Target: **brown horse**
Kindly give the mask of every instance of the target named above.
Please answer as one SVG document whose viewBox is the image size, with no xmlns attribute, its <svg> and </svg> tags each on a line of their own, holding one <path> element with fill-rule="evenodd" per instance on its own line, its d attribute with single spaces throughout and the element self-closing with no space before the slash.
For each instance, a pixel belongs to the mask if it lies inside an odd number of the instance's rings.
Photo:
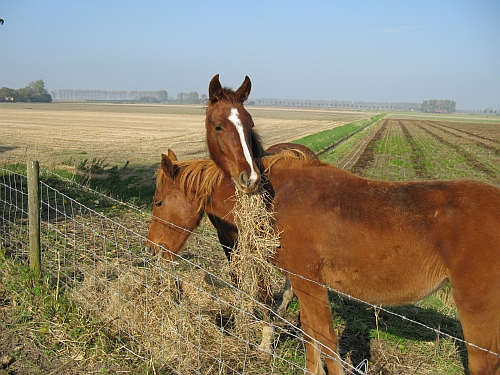
<svg viewBox="0 0 500 375">
<path fill-rule="evenodd" d="M 301 325 L 306 337 L 306 369 L 315 375 L 323 372 L 315 342 L 321 343 L 330 374 L 341 374 L 342 370 L 336 359 L 338 340 L 333 327 L 327 292 L 323 284 L 376 305 L 394 305 L 411 303 L 433 293 L 449 281 L 467 343 L 470 375 L 500 374 L 500 339 L 500 189 L 490 184 L 470 180 L 407 182 L 401 183 L 374 181 L 358 177 L 335 167 L 316 161 L 299 161 L 294 158 L 277 155 L 263 159 L 274 196 L 273 203 L 277 228 L 281 233 L 281 247 L 272 263 L 286 271 L 301 305 Z M 163 245 L 174 254 L 180 250 L 189 233 L 169 226 L 166 222 L 191 230 L 198 226 L 201 208 L 232 223 L 232 216 L 234 185 L 211 161 L 176 161 L 173 152 L 168 157 L 163 154 L 154 201 L 153 219 L 147 236 L 153 246 Z"/>
<path fill-rule="evenodd" d="M 209 213 L 208 216 L 217 233 L 219 241 L 229 262 L 231 259 L 231 254 L 235 246 L 237 240 L 238 232 L 237 228 L 232 224 Z M 305 158 L 312 159 L 318 159 L 315 153 L 307 147 L 299 144 L 285 143 L 280 143 L 271 146 L 264 151 L 266 156 L 274 155 L 282 151 L 289 150 L 296 150 L 304 154 Z"/>
<path fill-rule="evenodd" d="M 258 136 L 253 129 L 254 124 L 251 116 L 246 110 L 243 105 L 250 93 L 251 87 L 251 82 L 247 75 L 241 86 L 235 91 L 226 87 L 222 87 L 219 81 L 218 73 L 212 79 L 209 85 L 209 99 L 206 111 L 206 139 L 210 156 L 226 175 L 232 178 L 236 187 L 244 193 L 256 192 L 260 178 L 260 172 L 254 160 L 263 157 L 265 153 Z"/>
<path fill-rule="evenodd" d="M 208 218 L 216 230 L 218 238 L 228 261 L 231 261 L 233 251 L 236 247 L 238 236 L 238 229 L 234 224 L 212 214 L 207 212 Z M 280 143 L 271 146 L 265 150 L 265 155 L 273 155 L 285 150 L 297 150 L 303 154 L 305 158 L 314 159 L 318 160 L 316 154 L 310 149 L 305 146 L 289 143 Z M 264 327 L 261 343 L 259 347 L 260 351 L 260 359 L 267 360 L 272 347 L 272 335 L 268 329 Z M 289 279 L 287 277 L 285 286 L 280 304 L 277 309 L 278 314 L 284 314 L 288 305 L 292 301 L 294 294 Z M 268 288 L 261 288 L 260 300 L 269 306 L 271 305 L 273 298 L 268 292 Z M 203 214 L 203 209 L 199 209 L 196 214 L 192 212 L 186 216 L 191 217 L 196 216 L 199 223 Z M 233 285 L 238 286 L 238 275 L 231 273 Z M 263 311 L 266 322 L 270 321 L 269 311 L 266 309 Z M 174 154 L 170 153 L 171 158 L 177 160 Z M 164 228 L 168 231 L 171 227 L 164 225 Z M 187 233 L 186 239 L 190 235 Z M 155 249 L 152 253 L 156 253 Z M 176 231 L 181 229 L 177 228 Z"/>
<path fill-rule="evenodd" d="M 234 224 L 220 218 L 210 213 L 207 213 L 208 218 L 216 230 L 218 238 L 228 261 L 231 261 L 232 253 L 236 246 L 238 235 L 238 229 Z M 307 147 L 299 144 L 285 143 L 280 143 L 271 146 L 264 151 L 267 156 L 276 154 L 282 151 L 289 150 L 294 150 L 303 153 L 304 157 L 310 159 L 318 159 L 315 153 Z M 285 285 L 285 287 L 280 305 L 277 310 L 279 315 L 285 312 L 288 305 L 293 300 L 293 292 L 289 281 L 287 278 Z M 260 297 L 264 303 L 270 304 L 272 297 L 268 295 Z M 264 351 L 269 348 L 271 343 L 262 342 L 261 347 Z M 238 284 L 237 275 L 233 274 L 231 275 L 234 286 Z M 202 215 L 203 211 L 198 214 Z"/>
</svg>

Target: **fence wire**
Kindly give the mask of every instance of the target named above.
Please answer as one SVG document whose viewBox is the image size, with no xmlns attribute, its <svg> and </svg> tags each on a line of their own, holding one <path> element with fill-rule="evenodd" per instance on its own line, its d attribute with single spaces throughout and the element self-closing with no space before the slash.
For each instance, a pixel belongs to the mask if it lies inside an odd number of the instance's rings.
<svg viewBox="0 0 500 375">
<path fill-rule="evenodd" d="M 176 258 L 176 263 L 169 263 L 145 252 L 147 228 L 151 218 L 140 212 L 122 211 L 114 215 L 112 206 L 108 204 L 106 213 L 101 212 L 103 204 L 97 198 L 80 202 L 41 182 L 39 188 L 41 205 L 40 209 L 42 258 L 42 269 L 59 291 L 67 291 L 82 308 L 105 324 L 109 334 L 122 338 L 137 356 L 154 359 L 178 374 L 229 374 L 304 373 L 304 341 L 299 329 L 282 318 L 273 322 L 274 336 L 273 350 L 267 353 L 268 361 L 260 361 L 258 348 L 262 329 L 266 324 L 262 319 L 262 311 L 258 308 L 247 310 L 246 306 L 258 306 L 258 301 L 248 301 L 250 297 L 232 285 L 228 267 L 224 266 L 227 262 L 217 243 L 202 243 L 194 237 L 186 255 Z M 27 263 L 29 258 L 27 182 L 24 175 L 1 169 L 0 190 L 0 233 L 1 245 L 11 257 Z M 125 220 L 125 224 L 118 222 L 117 216 Z M 276 282 L 277 292 L 282 287 Z"/>
<path fill-rule="evenodd" d="M 101 194 L 94 198 L 83 195 L 76 199 L 40 182 L 42 268 L 59 290 L 68 292 L 81 307 L 104 324 L 109 334 L 123 339 L 134 354 L 145 359 L 153 358 L 177 374 L 249 374 L 278 373 L 305 374 L 305 334 L 298 326 L 276 314 L 231 284 L 230 269 L 218 242 L 212 237 L 198 234 L 190 238 L 187 250 L 173 262 L 167 262 L 145 251 L 146 235 L 151 215 L 129 206 L 124 210 L 117 206 L 122 204 Z M 0 244 L 10 256 L 24 262 L 29 260 L 27 181 L 24 175 L 0 168 Z M 259 346 L 263 328 L 269 325 L 263 319 L 263 309 L 270 311 L 272 328 L 274 332 L 272 347 L 264 356 L 268 360 L 262 361 Z M 353 373 L 364 374 L 368 372 L 366 360 L 356 367 L 334 357 Z M 387 310 L 383 311 L 463 343 L 471 344 Z M 278 296 L 285 280 L 277 274 L 273 290 Z M 370 306 L 380 311 L 380 307 Z"/>
</svg>

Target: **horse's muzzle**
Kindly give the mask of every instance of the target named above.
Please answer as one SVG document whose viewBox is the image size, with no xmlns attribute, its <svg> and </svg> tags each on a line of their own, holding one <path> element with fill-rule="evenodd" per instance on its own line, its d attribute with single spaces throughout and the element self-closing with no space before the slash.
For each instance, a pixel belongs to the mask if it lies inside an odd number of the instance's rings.
<svg viewBox="0 0 500 375">
<path fill-rule="evenodd" d="M 256 179 L 255 180 L 251 180 L 246 172 L 242 172 L 239 176 L 237 180 L 233 179 L 234 182 L 236 187 L 242 192 L 246 194 L 253 193 L 257 191 L 258 189 L 260 180 L 260 176 Z"/>
</svg>

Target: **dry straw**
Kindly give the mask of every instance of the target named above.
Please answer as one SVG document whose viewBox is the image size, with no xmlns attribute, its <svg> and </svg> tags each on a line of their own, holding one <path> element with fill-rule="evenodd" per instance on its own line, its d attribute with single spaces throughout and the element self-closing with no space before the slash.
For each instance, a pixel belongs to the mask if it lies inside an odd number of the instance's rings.
<svg viewBox="0 0 500 375">
<path fill-rule="evenodd" d="M 260 305 L 264 296 L 272 296 L 274 291 L 281 289 L 282 279 L 270 263 L 280 246 L 279 235 L 276 229 L 271 196 L 263 187 L 265 178 L 263 174 L 263 181 L 257 193 L 251 194 L 236 193 L 236 201 L 233 213 L 238 229 L 238 242 L 230 265 L 217 263 L 217 276 L 182 258 L 177 258 L 178 264 L 168 263 L 160 259 L 155 263 L 146 261 L 142 264 L 131 263 L 127 256 L 110 259 L 103 256 L 94 256 L 81 271 L 85 275 L 72 296 L 102 322 L 110 322 L 107 326 L 111 334 L 126 338 L 130 347 L 139 355 L 163 363 L 176 373 L 230 374 L 239 373 L 257 374 L 269 372 L 270 363 L 262 363 L 256 359 L 263 358 L 257 349 L 263 334 L 263 328 L 269 326 L 257 317 L 263 311 Z M 233 273 L 239 276 L 239 289 L 234 288 L 230 281 Z M 208 249 L 205 242 L 197 251 L 207 256 L 207 252 L 220 250 Z M 292 157 L 301 159 L 301 155 L 294 153 Z M 268 167 L 276 161 L 272 160 Z"/>
<path fill-rule="evenodd" d="M 258 354 L 256 349 L 262 328 L 255 316 L 242 311 L 249 303 L 246 297 L 233 288 L 229 282 L 179 259 L 179 265 L 169 264 L 161 259 L 147 267 L 139 267 L 116 259 L 112 261 L 102 259 L 83 270 L 85 277 L 73 293 L 74 299 L 94 316 L 106 324 L 110 336 L 123 338 L 129 347 L 139 356 L 152 359 L 177 373 L 187 374 L 194 373 L 213 374 L 260 373 L 267 370 L 266 365 L 256 360 Z M 246 324 L 238 324 L 242 316 Z"/>
<path fill-rule="evenodd" d="M 270 262 L 275 256 L 280 245 L 278 232 L 275 227 L 274 214 L 272 208 L 272 197 L 264 188 L 266 177 L 262 174 L 262 180 L 257 192 L 252 194 L 246 194 L 236 191 L 236 201 L 233 211 L 235 222 L 238 229 L 238 240 L 231 264 L 232 269 L 239 277 L 239 288 L 250 295 L 254 299 L 259 299 L 259 296 L 270 295 L 275 278 L 275 269 Z"/>
</svg>

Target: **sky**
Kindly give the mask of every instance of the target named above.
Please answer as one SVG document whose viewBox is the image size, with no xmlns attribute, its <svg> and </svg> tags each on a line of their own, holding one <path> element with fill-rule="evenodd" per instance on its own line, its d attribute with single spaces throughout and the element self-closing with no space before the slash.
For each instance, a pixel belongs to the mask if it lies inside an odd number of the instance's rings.
<svg viewBox="0 0 500 375">
<path fill-rule="evenodd" d="M 500 0 L 341 1 L 311 0 L 194 1 L 66 0 L 0 0 L 0 18 L 6 21 L 0 27 L 0 87 L 20 88 L 42 78 L 48 91 L 63 89 L 126 90 L 166 90 L 174 99 L 179 92 L 195 91 L 207 95 L 210 78 L 219 73 L 221 85 L 238 88 L 247 74 L 252 81 L 251 98 L 312 99 L 387 102 L 420 102 L 430 99 L 447 99 L 456 101 L 458 109 L 469 110 L 500 109 Z"/>
</svg>

